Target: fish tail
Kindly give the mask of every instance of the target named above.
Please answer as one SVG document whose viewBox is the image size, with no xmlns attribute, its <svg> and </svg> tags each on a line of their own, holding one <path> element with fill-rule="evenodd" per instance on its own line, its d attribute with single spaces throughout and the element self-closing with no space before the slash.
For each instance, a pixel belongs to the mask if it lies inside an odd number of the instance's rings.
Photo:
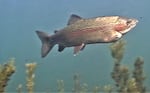
<svg viewBox="0 0 150 93">
<path fill-rule="evenodd" d="M 51 41 L 51 36 L 48 34 L 44 32 L 38 31 L 36 31 L 36 32 L 42 43 L 41 53 L 41 57 L 44 58 L 51 50 L 55 44 L 52 42 L 51 43 L 52 39 Z"/>
</svg>

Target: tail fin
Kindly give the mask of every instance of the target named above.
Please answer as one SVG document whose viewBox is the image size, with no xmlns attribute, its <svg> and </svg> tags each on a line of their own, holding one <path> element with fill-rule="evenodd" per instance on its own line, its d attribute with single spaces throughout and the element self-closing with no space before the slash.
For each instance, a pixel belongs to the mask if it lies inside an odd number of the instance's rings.
<svg viewBox="0 0 150 93">
<path fill-rule="evenodd" d="M 41 57 L 43 57 L 44 58 L 50 51 L 53 47 L 54 46 L 53 42 L 52 45 L 50 41 L 51 37 L 51 36 L 44 32 L 38 31 L 36 31 L 36 32 L 42 43 L 41 53 Z"/>
</svg>

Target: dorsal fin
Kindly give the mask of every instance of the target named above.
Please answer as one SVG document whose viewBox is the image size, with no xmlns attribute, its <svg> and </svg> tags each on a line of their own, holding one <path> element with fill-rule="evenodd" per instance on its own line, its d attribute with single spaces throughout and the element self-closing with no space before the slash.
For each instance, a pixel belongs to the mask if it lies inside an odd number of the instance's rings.
<svg viewBox="0 0 150 93">
<path fill-rule="evenodd" d="M 77 21 L 82 19 L 80 16 L 73 14 L 70 16 L 67 26 L 68 25 L 75 23 Z"/>
</svg>

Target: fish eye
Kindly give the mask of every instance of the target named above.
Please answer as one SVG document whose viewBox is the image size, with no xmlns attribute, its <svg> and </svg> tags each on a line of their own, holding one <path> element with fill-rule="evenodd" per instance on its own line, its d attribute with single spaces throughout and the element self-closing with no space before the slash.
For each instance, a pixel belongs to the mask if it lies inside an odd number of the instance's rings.
<svg viewBox="0 0 150 93">
<path fill-rule="evenodd" d="M 129 24 L 133 21 L 129 20 L 125 23 Z"/>
</svg>

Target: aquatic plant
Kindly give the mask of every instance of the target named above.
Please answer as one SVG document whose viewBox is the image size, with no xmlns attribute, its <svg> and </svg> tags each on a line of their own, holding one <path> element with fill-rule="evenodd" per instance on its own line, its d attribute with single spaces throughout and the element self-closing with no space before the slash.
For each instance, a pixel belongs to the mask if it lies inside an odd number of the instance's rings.
<svg viewBox="0 0 150 93">
<path fill-rule="evenodd" d="M 115 43 L 114 43 L 110 46 L 111 54 L 114 60 L 114 66 L 113 70 L 111 74 L 112 77 L 116 83 L 116 85 L 119 89 L 117 90 L 120 92 L 126 91 L 126 83 L 129 77 L 129 72 L 127 67 L 126 66 L 122 66 L 121 63 L 122 58 L 123 58 L 125 47 L 125 41 L 121 40 L 119 41 Z"/>
<path fill-rule="evenodd" d="M 144 85 L 143 85 L 145 78 L 143 71 L 144 73 L 143 69 L 143 66 L 144 62 L 143 58 L 139 57 L 138 57 L 135 62 L 134 65 L 133 77 L 135 80 L 136 84 L 135 84 L 137 88 L 137 90 L 141 93 L 145 93 L 146 89 Z"/>
<path fill-rule="evenodd" d="M 26 65 L 27 71 L 26 69 L 27 77 L 27 81 L 26 85 L 27 87 L 28 93 L 33 93 L 34 85 L 35 74 L 34 73 L 36 67 L 36 63 L 27 63 Z"/>
<path fill-rule="evenodd" d="M 93 93 L 99 93 L 100 91 L 100 87 L 96 86 L 95 88 L 94 86 Z"/>
<path fill-rule="evenodd" d="M 15 59 L 13 58 L 11 58 L 8 62 L 2 65 L 0 65 L 0 93 L 4 93 L 5 91 L 6 85 L 7 87 L 8 82 L 10 79 L 10 78 L 15 71 L 16 69 L 14 65 Z"/>
<path fill-rule="evenodd" d="M 79 93 L 81 91 L 80 78 L 79 74 L 76 73 L 73 78 L 74 80 L 74 86 L 73 93 Z"/>
<path fill-rule="evenodd" d="M 58 93 L 64 93 L 64 81 L 62 80 L 57 80 L 58 89 Z"/>
<path fill-rule="evenodd" d="M 110 46 L 111 54 L 114 60 L 114 66 L 113 70 L 111 74 L 112 77 L 116 83 L 116 87 L 119 88 L 116 90 L 120 93 L 145 93 L 145 88 L 143 84 L 144 79 L 145 79 L 143 75 L 143 66 L 144 62 L 142 58 L 140 57 L 137 58 L 134 65 L 133 77 L 130 78 L 130 75 L 128 67 L 121 64 L 121 60 L 122 60 L 125 48 L 125 41 L 123 40 L 121 40 L 119 41 L 115 43 L 114 43 Z"/>
<path fill-rule="evenodd" d="M 74 86 L 72 92 L 75 93 L 87 93 L 88 89 L 88 85 L 85 83 L 81 85 L 80 80 L 80 76 L 77 72 L 75 75 L 74 73 L 73 80 L 74 82 Z"/>
<path fill-rule="evenodd" d="M 115 81 L 115 86 L 110 84 L 109 85 L 101 86 L 95 86 L 92 91 L 88 88 L 88 84 L 85 83 L 81 84 L 80 80 L 80 76 L 78 73 L 74 74 L 73 79 L 73 86 L 72 93 L 88 93 L 89 91 L 93 93 L 101 93 L 99 92 L 107 93 L 111 93 L 115 91 L 119 93 L 145 93 L 146 91 L 146 87 L 144 86 L 144 82 L 145 78 L 143 68 L 144 61 L 142 57 L 137 57 L 134 64 L 134 69 L 131 74 L 131 71 L 129 71 L 129 68 L 121 63 L 122 60 L 124 55 L 125 47 L 126 42 L 123 40 L 118 41 L 118 42 L 111 44 L 110 49 L 111 55 L 113 59 L 114 64 L 113 67 L 111 74 L 112 79 Z M 4 93 L 5 91 L 5 89 L 10 78 L 15 71 L 16 69 L 14 65 L 15 60 L 14 59 L 10 59 L 6 64 L 2 65 L 0 65 L 0 93 Z M 28 93 L 34 93 L 35 77 L 35 71 L 37 66 L 36 62 L 30 62 L 32 63 L 27 63 L 25 64 L 26 68 L 26 76 L 27 74 L 26 81 L 26 88 Z M 57 92 L 60 93 L 66 93 L 64 86 L 65 88 L 64 81 L 62 80 L 57 80 Z M 17 88 L 17 92 L 19 93 L 23 93 L 23 85 L 21 84 L 19 84 Z"/>
<path fill-rule="evenodd" d="M 22 84 L 19 84 L 17 88 L 16 89 L 18 93 L 22 93 L 23 89 L 22 91 Z"/>
</svg>

